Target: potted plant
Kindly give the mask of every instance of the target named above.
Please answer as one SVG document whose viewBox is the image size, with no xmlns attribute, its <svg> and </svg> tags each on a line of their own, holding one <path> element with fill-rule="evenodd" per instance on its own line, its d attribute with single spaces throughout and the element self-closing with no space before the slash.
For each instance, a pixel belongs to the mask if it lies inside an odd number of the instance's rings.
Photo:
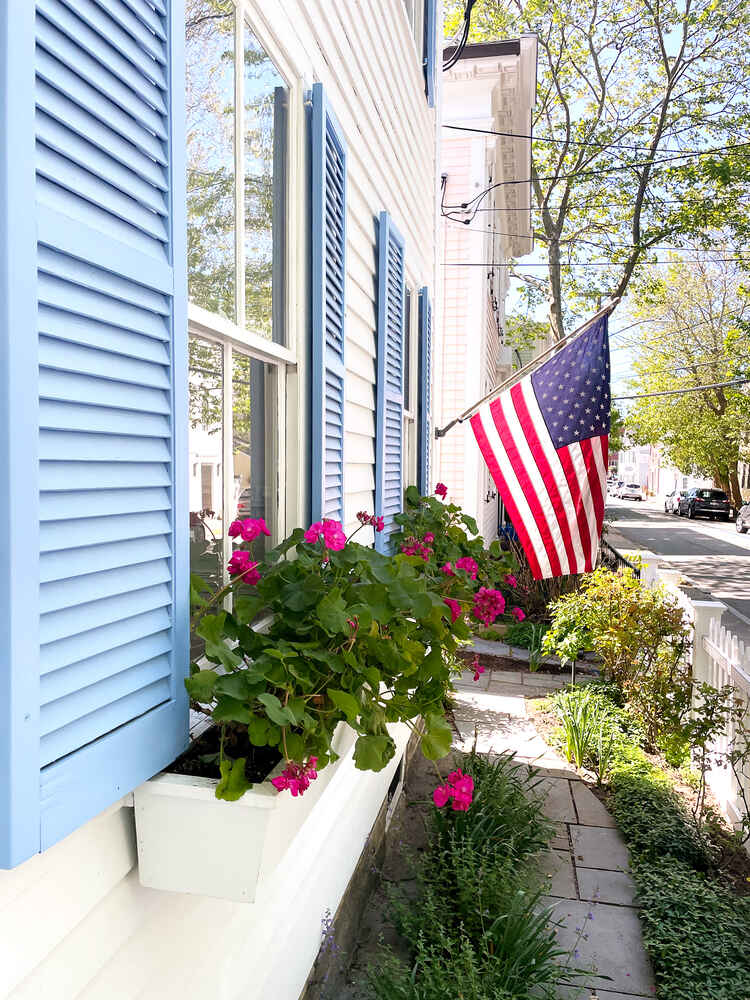
<svg viewBox="0 0 750 1000">
<path fill-rule="evenodd" d="M 239 543 L 229 563 L 230 583 L 212 593 L 201 578 L 192 577 L 193 630 L 204 646 L 204 661 L 193 664 L 186 683 L 192 706 L 208 716 L 214 728 L 173 767 L 136 790 L 135 803 L 141 882 L 147 886 L 253 901 L 259 881 L 273 873 L 318 802 L 338 783 L 368 781 L 367 773 L 394 770 L 418 719 L 422 751 L 435 760 L 449 752 L 452 734 L 444 713 L 453 652 L 469 633 L 463 615 L 455 612 L 457 601 L 470 598 L 469 577 L 424 574 L 422 558 L 404 553 L 389 557 L 346 537 L 339 523 L 329 520 L 296 531 L 261 559 L 252 558 L 252 543 L 268 531 L 262 519 L 234 521 L 228 532 Z M 382 520 L 362 512 L 359 524 L 382 529 Z M 270 623 L 262 629 L 252 627 L 262 615 Z"/>
</svg>

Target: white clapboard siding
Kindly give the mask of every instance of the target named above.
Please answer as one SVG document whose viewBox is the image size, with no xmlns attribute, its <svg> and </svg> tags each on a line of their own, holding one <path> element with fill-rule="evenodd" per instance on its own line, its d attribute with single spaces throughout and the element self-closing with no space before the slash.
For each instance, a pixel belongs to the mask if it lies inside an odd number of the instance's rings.
<svg viewBox="0 0 750 1000">
<path fill-rule="evenodd" d="M 289 873 L 300 898 L 321 900 L 314 926 L 305 923 L 309 909 L 288 910 L 292 893 L 259 907 L 147 890 L 138 884 L 131 808 L 121 807 L 91 821 L 54 848 L 14 870 L 0 873 L 0 998 L 10 1000 L 176 1000 L 197 996 L 250 1000 L 297 1000 L 286 981 L 284 925 L 295 945 L 313 957 L 320 941 L 320 915 L 340 898 L 351 870 L 331 863 Z M 435 112 L 426 105 L 423 73 L 401 0 L 246 0 L 250 23 L 262 41 L 270 38 L 307 89 L 320 80 L 347 142 L 345 460 L 344 514 L 347 531 L 354 529 L 358 510 L 374 511 L 376 325 L 377 309 L 377 218 L 387 210 L 404 238 L 406 264 L 411 284 L 435 288 Z M 112 467 L 107 482 L 78 494 L 44 493 L 41 502 L 45 581 L 52 607 L 63 549 L 81 546 L 69 573 L 84 572 L 97 547 L 117 543 L 125 570 L 132 555 L 126 542 L 138 539 L 150 546 L 163 535 L 172 502 L 158 471 L 163 462 L 151 448 L 166 436 L 170 425 L 158 372 L 170 362 L 157 299 L 131 304 L 141 319 L 137 333 L 109 320 L 106 309 L 115 289 L 102 287 L 105 274 L 77 275 L 75 310 L 67 310 L 68 285 L 47 267 L 39 328 L 50 363 L 62 340 L 74 347 L 77 383 L 75 401 L 61 395 L 57 368 L 44 366 L 43 448 L 53 448 L 52 433 L 83 433 L 88 449 L 97 450 L 99 433 L 90 416 L 99 414 L 111 433 L 143 440 L 138 466 L 154 467 L 153 477 L 141 476 L 138 487 L 122 488 Z M 130 99 L 131 113 L 118 104 L 116 75 L 109 97 L 87 83 L 85 57 L 77 73 L 66 72 L 53 52 L 64 32 L 54 24 L 73 9 L 92 32 L 101 9 L 127 33 L 140 23 L 157 34 L 163 0 L 45 0 L 47 48 L 41 56 L 37 97 L 39 124 L 51 153 L 71 162 L 70 184 L 78 184 L 74 161 L 84 142 L 98 149 L 118 133 L 118 159 L 127 165 L 133 194 L 147 192 L 155 203 L 138 239 L 145 253 L 160 239 L 158 191 L 166 191 L 164 156 L 158 114 Z M 161 639 L 169 626 L 169 606 L 156 607 L 162 555 L 152 548 L 145 564 L 151 577 L 150 604 L 140 607 L 131 596 L 125 618 L 118 614 L 123 597 L 106 598 L 84 611 L 97 616 L 84 648 L 76 634 L 64 638 L 66 607 L 47 615 L 58 616 L 55 664 L 73 668 L 86 657 L 106 654 L 159 661 Z M 363 846 L 378 805 L 359 801 L 365 784 L 359 784 L 348 806 L 347 820 L 330 828 L 330 848 L 342 856 L 353 830 Z M 97 391 L 98 375 L 87 352 L 93 347 L 109 352 L 119 375 L 106 394 Z M 57 678 L 43 659 L 51 705 L 64 706 L 66 668 Z M 123 411 L 115 392 L 138 375 L 139 411 Z M 40 196 L 54 207 L 68 196 L 42 179 Z M 110 205 L 112 229 L 134 225 L 117 215 L 125 202 Z M 57 149 L 60 120 L 74 133 Z M 277 980 L 265 981 L 266 961 L 276 969 Z M 206 948 L 206 927 L 220 946 Z M 357 537 L 372 542 L 371 528 Z M 85 517 L 86 535 L 75 535 Z M 127 466 L 127 455 L 110 465 Z"/>
</svg>

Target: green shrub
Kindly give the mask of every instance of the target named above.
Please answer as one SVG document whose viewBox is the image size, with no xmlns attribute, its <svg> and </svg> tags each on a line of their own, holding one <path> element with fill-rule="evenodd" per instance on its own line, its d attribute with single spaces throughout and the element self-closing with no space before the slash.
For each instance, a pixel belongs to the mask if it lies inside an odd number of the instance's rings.
<svg viewBox="0 0 750 1000">
<path fill-rule="evenodd" d="M 537 623 L 526 620 L 522 622 L 511 622 L 505 630 L 504 639 L 508 644 L 527 649 L 541 649 L 542 640 L 549 627 L 546 623 Z"/>
<path fill-rule="evenodd" d="M 747 1000 L 750 995 L 750 952 L 748 948 L 748 936 L 750 932 L 750 898 L 741 898 L 719 883 L 692 870 L 687 864 L 669 858 L 651 862 L 639 861 L 632 867 L 642 908 L 640 912 L 644 941 L 654 966 L 658 995 L 666 1000 Z"/>
<path fill-rule="evenodd" d="M 605 676 L 619 687 L 631 711 L 640 718 L 649 744 L 655 747 L 675 737 L 680 731 L 691 705 L 692 683 L 685 655 L 689 645 L 689 630 L 680 607 L 664 590 L 644 586 L 629 571 L 617 573 L 601 568 L 583 578 L 580 589 L 557 600 L 550 607 L 552 622 L 543 642 L 544 652 L 557 654 L 565 662 L 575 660 L 584 649 L 593 649 L 601 659 Z"/>
</svg>

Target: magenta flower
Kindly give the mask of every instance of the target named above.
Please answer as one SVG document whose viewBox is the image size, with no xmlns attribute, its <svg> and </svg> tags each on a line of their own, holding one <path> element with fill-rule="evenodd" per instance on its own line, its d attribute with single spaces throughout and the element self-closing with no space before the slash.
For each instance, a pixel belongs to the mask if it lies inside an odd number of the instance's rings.
<svg viewBox="0 0 750 1000">
<path fill-rule="evenodd" d="M 459 769 L 448 775 L 446 784 L 437 788 L 433 791 L 433 801 L 438 808 L 444 807 L 451 798 L 452 800 L 452 810 L 457 811 L 467 811 L 473 799 L 474 782 L 470 775 L 465 775 Z"/>
<path fill-rule="evenodd" d="M 383 532 L 385 525 L 384 518 L 373 514 L 371 515 L 365 511 L 361 511 L 357 513 L 357 518 L 362 525 L 368 525 L 373 526 L 376 532 Z"/>
<path fill-rule="evenodd" d="M 526 615 L 523 610 L 519 607 L 513 607 L 511 613 L 518 622 L 522 622 L 526 617 Z"/>
<path fill-rule="evenodd" d="M 228 535 L 233 538 L 241 536 L 244 541 L 250 542 L 262 534 L 270 537 L 270 532 L 263 518 L 248 518 L 241 520 L 236 520 L 232 522 L 228 530 Z"/>
<path fill-rule="evenodd" d="M 260 575 L 257 571 L 258 562 L 252 561 L 250 553 L 244 550 L 237 550 L 233 553 L 228 565 L 228 571 L 231 576 L 240 576 L 245 583 L 251 586 L 255 586 L 260 580 Z"/>
<path fill-rule="evenodd" d="M 450 798 L 450 792 L 447 786 L 438 786 L 433 792 L 433 800 L 436 807 L 441 808 L 445 806 Z"/>
<path fill-rule="evenodd" d="M 455 576 L 452 565 L 449 561 L 440 568 L 441 572 L 447 576 Z"/>
<path fill-rule="evenodd" d="M 425 544 L 430 545 L 434 542 L 434 534 L 430 532 L 425 534 L 423 540 Z"/>
<path fill-rule="evenodd" d="M 310 787 L 310 782 L 318 777 L 317 768 L 317 757 L 310 757 L 306 765 L 290 761 L 280 775 L 270 781 L 278 791 L 289 790 L 293 797 L 301 796 Z"/>
<path fill-rule="evenodd" d="M 506 584 L 512 588 L 516 588 L 518 586 L 517 579 L 513 574 L 507 574 L 504 579 Z"/>
<path fill-rule="evenodd" d="M 481 621 L 486 625 L 491 625 L 499 615 L 503 613 L 505 608 L 505 600 L 501 592 L 487 588 L 481 587 L 474 596 L 474 603 L 472 611 L 474 617 Z"/>
<path fill-rule="evenodd" d="M 448 490 L 446 485 L 442 483 L 437 483 L 435 490 L 435 494 L 443 499 L 446 497 Z"/>
<path fill-rule="evenodd" d="M 412 536 L 409 536 L 401 547 L 400 551 L 404 554 L 409 556 L 418 555 L 426 562 L 428 562 L 433 550 Z"/>
<path fill-rule="evenodd" d="M 307 529 L 304 534 L 304 540 L 312 545 L 320 539 L 323 540 L 325 547 L 333 551 L 338 551 L 344 548 L 346 541 L 346 536 L 341 526 L 340 522 L 330 519 L 325 519 L 321 522 L 316 522 Z"/>
<path fill-rule="evenodd" d="M 485 668 L 480 665 L 478 656 L 479 655 L 475 654 L 474 660 L 472 665 L 474 670 L 474 674 L 473 679 L 475 682 L 479 680 L 481 675 L 485 672 Z"/>
<path fill-rule="evenodd" d="M 458 601 L 449 597 L 444 598 L 444 602 L 450 610 L 451 616 L 451 623 L 453 624 L 461 615 L 461 607 Z"/>
<path fill-rule="evenodd" d="M 470 557 L 462 557 L 455 562 L 456 568 L 461 569 L 468 573 L 468 574 L 472 580 L 476 580 L 478 573 L 478 565 L 474 559 Z"/>
</svg>

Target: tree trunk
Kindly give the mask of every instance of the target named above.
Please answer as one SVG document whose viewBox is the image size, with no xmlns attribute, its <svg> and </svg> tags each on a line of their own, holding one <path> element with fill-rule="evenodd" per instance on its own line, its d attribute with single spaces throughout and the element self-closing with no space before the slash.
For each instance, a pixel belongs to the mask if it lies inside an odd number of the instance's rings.
<svg viewBox="0 0 750 1000">
<path fill-rule="evenodd" d="M 560 247 L 557 239 L 552 239 L 548 246 L 548 259 L 550 287 L 549 292 L 549 320 L 554 341 L 561 341 L 565 333 L 563 324 L 560 256 Z"/>
<path fill-rule="evenodd" d="M 737 511 L 742 505 L 742 496 L 737 468 L 735 467 L 729 471 L 729 489 L 728 494 L 732 505 Z"/>
</svg>

